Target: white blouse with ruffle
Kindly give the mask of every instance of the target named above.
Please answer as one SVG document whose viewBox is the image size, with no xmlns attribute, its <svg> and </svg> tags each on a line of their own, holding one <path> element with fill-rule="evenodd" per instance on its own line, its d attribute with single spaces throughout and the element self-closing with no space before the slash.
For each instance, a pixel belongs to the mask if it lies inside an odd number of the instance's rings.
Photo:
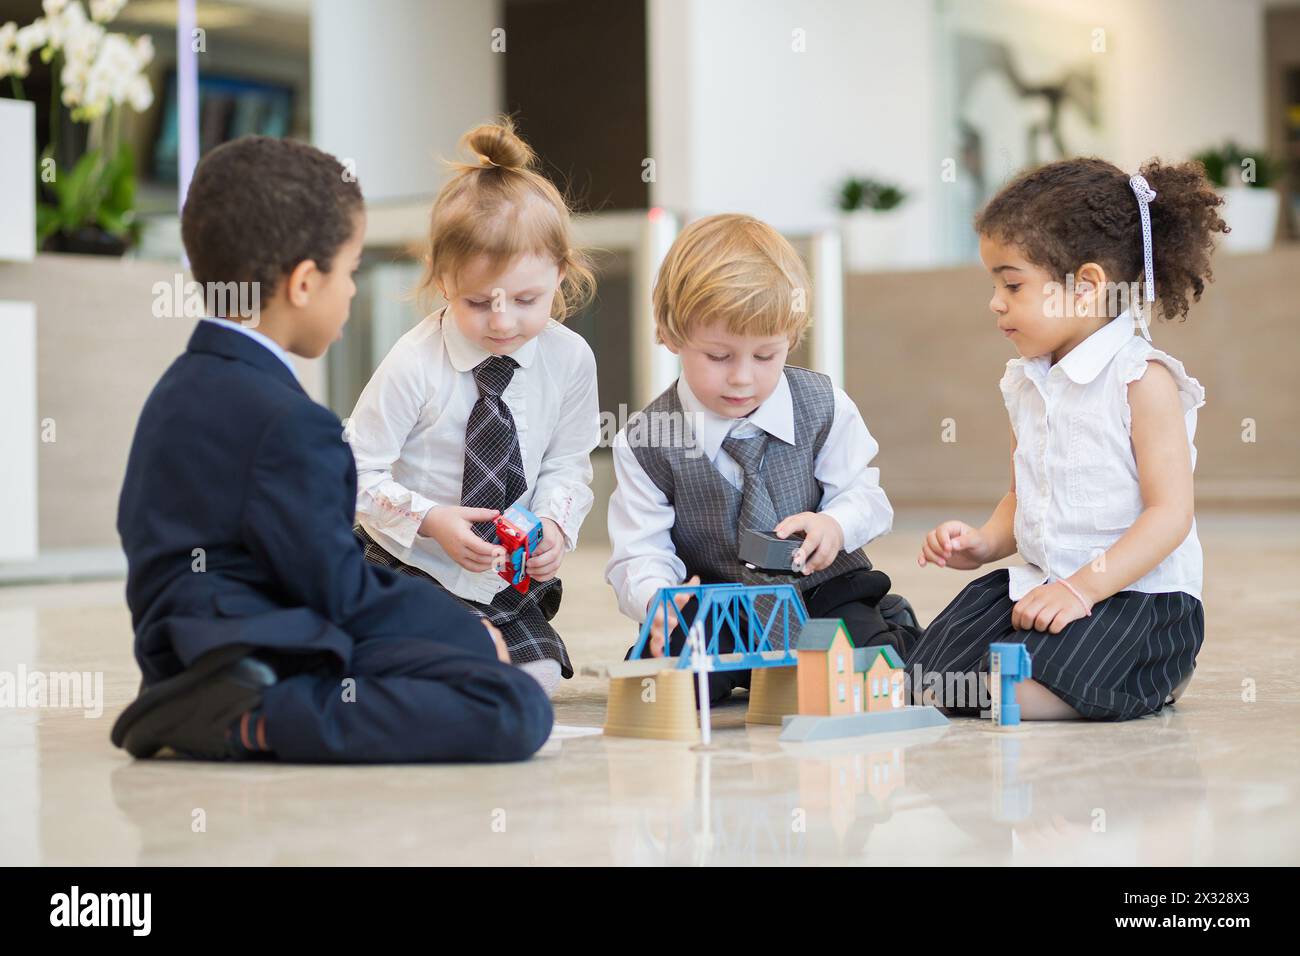
<svg viewBox="0 0 1300 956">
<path fill-rule="evenodd" d="M 1196 463 L 1195 433 L 1198 408 L 1204 404 L 1204 390 L 1180 362 L 1134 334 L 1136 325 L 1127 311 L 1081 342 L 1054 366 L 1049 356 L 1009 361 L 1000 385 L 1017 441 L 1014 462 L 1017 502 L 1013 534 L 1025 566 L 1010 568 L 1010 598 L 1016 600 L 1035 587 L 1070 575 L 1098 558 L 1130 528 L 1143 509 L 1132 439 L 1127 385 L 1143 376 L 1150 362 L 1161 362 L 1172 374 L 1182 399 L 1192 466 Z M 1203 556 L 1194 522 L 1188 535 L 1158 566 L 1123 589 L 1155 593 L 1181 591 L 1201 599 Z"/>
</svg>

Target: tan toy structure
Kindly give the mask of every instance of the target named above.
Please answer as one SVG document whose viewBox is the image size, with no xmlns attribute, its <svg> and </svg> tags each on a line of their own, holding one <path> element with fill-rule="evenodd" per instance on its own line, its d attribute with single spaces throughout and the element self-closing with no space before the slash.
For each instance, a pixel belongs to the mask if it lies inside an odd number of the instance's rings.
<svg viewBox="0 0 1300 956">
<path fill-rule="evenodd" d="M 641 676 L 611 677 L 604 733 L 608 735 L 672 740 L 697 741 L 700 735 L 695 703 L 694 672 L 684 669 L 660 670 Z"/>
<path fill-rule="evenodd" d="M 798 667 L 783 666 L 751 670 L 751 683 L 746 723 L 780 725 L 786 715 L 799 712 L 798 701 Z"/>
<path fill-rule="evenodd" d="M 584 675 L 609 678 L 609 691 L 604 733 L 609 736 L 617 736 L 697 742 L 701 738 L 694 691 L 695 671 L 679 667 L 680 657 L 663 657 L 585 665 L 580 670 Z M 795 701 L 793 667 L 756 668 L 752 673 L 755 680 L 750 692 L 747 722 L 779 724 Z M 739 660 L 739 654 L 718 655 L 721 661 Z M 784 656 L 779 652 L 768 652 L 763 655 L 774 660 Z M 754 690 L 761 683 L 769 690 Z"/>
<path fill-rule="evenodd" d="M 934 708 L 903 705 L 903 664 L 896 651 L 886 644 L 854 649 L 842 619 L 808 619 L 797 638 L 797 665 L 757 667 L 752 670 L 747 723 L 783 725 L 782 740 L 815 740 L 944 724 L 948 721 Z M 695 672 L 675 657 L 630 660 L 582 667 L 583 674 L 609 678 L 610 686 L 604 731 L 606 735 L 697 742 L 701 738 L 694 691 Z M 741 658 L 737 653 L 715 655 L 718 662 L 735 662 Z M 772 651 L 761 655 L 772 662 L 786 658 L 784 652 Z"/>
</svg>

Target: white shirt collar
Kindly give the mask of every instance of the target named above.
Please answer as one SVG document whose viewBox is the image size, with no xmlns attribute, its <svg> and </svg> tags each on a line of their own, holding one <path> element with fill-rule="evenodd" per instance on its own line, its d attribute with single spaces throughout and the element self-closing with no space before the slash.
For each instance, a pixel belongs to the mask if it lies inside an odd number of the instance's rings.
<svg viewBox="0 0 1300 956">
<path fill-rule="evenodd" d="M 1118 353 L 1134 335 L 1135 325 L 1131 312 L 1127 310 L 1083 340 L 1055 365 L 1076 384 L 1087 384 L 1093 381 L 1101 371 Z M 1026 361 L 1025 368 L 1034 378 L 1041 379 L 1051 371 L 1050 355 L 1042 355 Z"/>
<path fill-rule="evenodd" d="M 684 410 L 690 414 L 687 420 L 701 449 L 710 460 L 716 458 L 723 441 L 739 422 L 749 422 L 771 435 L 791 445 L 795 444 L 793 401 L 787 378 L 783 372 L 773 393 L 756 409 L 746 417 L 738 419 L 719 415 L 706 408 L 694 394 L 683 375 L 678 377 L 677 392 Z"/>
<path fill-rule="evenodd" d="M 274 354 L 289 370 L 296 377 L 296 372 L 289 354 L 282 346 L 264 334 L 249 326 L 221 317 L 204 317 L 203 321 L 210 322 L 243 334 L 257 342 Z"/>
<path fill-rule="evenodd" d="M 439 312 L 439 319 L 448 356 L 454 368 L 462 373 L 470 371 L 494 354 L 485 350 L 465 337 L 461 332 L 455 320 L 447 314 L 447 306 Z M 538 336 L 534 336 L 507 356 L 512 359 L 522 368 L 530 367 L 536 355 L 538 347 Z"/>
</svg>

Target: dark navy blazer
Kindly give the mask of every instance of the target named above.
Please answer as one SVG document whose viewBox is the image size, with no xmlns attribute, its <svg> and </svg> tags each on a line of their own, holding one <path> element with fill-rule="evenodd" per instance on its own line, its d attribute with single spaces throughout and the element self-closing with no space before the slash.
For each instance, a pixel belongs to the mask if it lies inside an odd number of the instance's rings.
<svg viewBox="0 0 1300 956">
<path fill-rule="evenodd" d="M 422 637 L 495 659 L 494 645 L 475 616 L 437 586 L 366 562 L 352 531 L 356 492 L 356 467 L 339 418 L 307 396 L 289 369 L 269 350 L 245 334 L 200 321 L 185 351 L 167 370 L 145 403 L 135 434 L 119 504 L 117 527 L 128 559 L 127 599 L 136 636 L 136 656 L 147 684 L 173 675 L 213 648 L 237 642 L 288 653 L 334 655 L 346 669 L 355 642 L 389 636 Z"/>
</svg>

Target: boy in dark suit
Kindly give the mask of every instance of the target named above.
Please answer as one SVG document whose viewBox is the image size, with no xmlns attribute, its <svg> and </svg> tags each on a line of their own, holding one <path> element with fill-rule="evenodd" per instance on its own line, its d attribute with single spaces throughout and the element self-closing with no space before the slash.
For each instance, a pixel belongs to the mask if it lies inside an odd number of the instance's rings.
<svg viewBox="0 0 1300 956">
<path fill-rule="evenodd" d="M 122 714 L 112 732 L 113 743 L 142 758 L 164 748 L 212 760 L 270 753 L 282 760 L 350 762 L 525 759 L 544 743 L 554 719 L 548 699 L 535 679 L 512 666 L 496 630 L 441 589 L 366 562 L 352 532 L 357 476 L 340 419 L 305 395 L 294 374 L 287 353 L 318 358 L 341 334 L 355 286 L 365 227 L 361 189 L 334 158 L 301 143 L 248 136 L 216 148 L 198 166 L 182 213 L 182 232 L 195 280 L 236 306 L 198 324 L 187 348 L 160 380 L 141 412 L 119 505 L 118 528 L 128 560 L 127 596 L 143 680 L 140 695 Z"/>
</svg>

